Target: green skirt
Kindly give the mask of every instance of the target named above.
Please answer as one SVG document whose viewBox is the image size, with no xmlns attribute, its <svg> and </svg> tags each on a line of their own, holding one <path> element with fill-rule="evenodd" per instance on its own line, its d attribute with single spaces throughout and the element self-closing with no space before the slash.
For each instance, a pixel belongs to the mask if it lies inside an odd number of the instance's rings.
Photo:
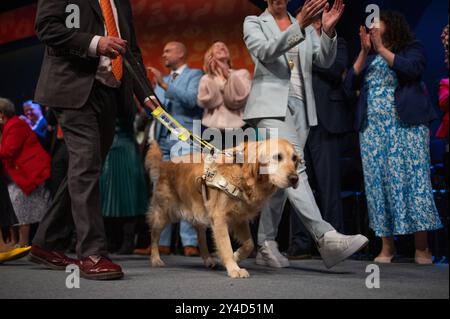
<svg viewBox="0 0 450 319">
<path fill-rule="evenodd" d="M 132 134 L 121 132 L 117 132 L 110 150 L 107 156 L 100 180 L 100 189 L 102 201 L 102 211 L 104 217 L 134 217 L 142 215 L 147 212 L 148 204 L 148 188 L 144 172 L 143 164 Z"/>
</svg>

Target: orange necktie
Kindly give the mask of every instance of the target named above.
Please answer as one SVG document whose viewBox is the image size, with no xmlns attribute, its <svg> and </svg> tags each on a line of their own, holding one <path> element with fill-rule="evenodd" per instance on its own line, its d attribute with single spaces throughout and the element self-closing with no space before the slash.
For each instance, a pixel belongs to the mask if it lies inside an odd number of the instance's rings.
<svg viewBox="0 0 450 319">
<path fill-rule="evenodd" d="M 119 36 L 110 0 L 100 0 L 100 4 L 104 19 L 108 36 L 119 37 Z M 122 56 L 119 56 L 114 59 L 111 59 L 112 65 L 112 72 L 116 80 L 120 81 L 122 77 Z"/>
</svg>

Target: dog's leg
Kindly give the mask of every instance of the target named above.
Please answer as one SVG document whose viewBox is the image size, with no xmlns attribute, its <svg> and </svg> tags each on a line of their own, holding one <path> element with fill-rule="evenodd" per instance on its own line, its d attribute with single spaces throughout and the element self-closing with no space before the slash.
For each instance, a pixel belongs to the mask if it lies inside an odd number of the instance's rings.
<svg viewBox="0 0 450 319">
<path fill-rule="evenodd" d="M 216 260 L 212 257 L 211 256 L 208 250 L 207 243 L 206 235 L 206 231 L 205 227 L 201 226 L 196 226 L 197 231 L 198 235 L 198 241 L 200 253 L 206 267 L 209 268 L 214 269 L 216 266 Z"/>
<path fill-rule="evenodd" d="M 242 246 L 233 254 L 234 260 L 238 263 L 245 259 L 250 255 L 254 248 L 254 244 L 249 225 L 248 220 L 243 222 L 237 223 L 233 225 L 233 232 L 236 238 Z"/>
<path fill-rule="evenodd" d="M 163 229 L 167 226 L 169 222 L 166 216 L 168 215 L 161 211 L 160 206 L 154 209 L 150 218 L 151 220 L 151 252 L 150 261 L 152 267 L 164 267 L 165 263 L 161 260 L 159 252 L 159 245 L 160 235 Z"/>
<path fill-rule="evenodd" d="M 244 269 L 239 267 L 235 261 L 233 257 L 233 252 L 230 240 L 227 223 L 223 216 L 223 212 L 216 212 L 214 217 L 212 219 L 212 228 L 219 256 L 223 264 L 227 270 L 228 276 L 232 278 L 247 278 L 251 275 Z"/>
</svg>

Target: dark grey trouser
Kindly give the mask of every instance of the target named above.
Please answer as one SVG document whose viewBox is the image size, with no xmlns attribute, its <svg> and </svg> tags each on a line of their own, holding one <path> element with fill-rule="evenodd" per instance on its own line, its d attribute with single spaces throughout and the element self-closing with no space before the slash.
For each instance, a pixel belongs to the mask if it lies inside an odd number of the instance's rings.
<svg viewBox="0 0 450 319">
<path fill-rule="evenodd" d="M 33 243 L 47 250 L 64 250 L 68 247 L 74 227 L 77 235 L 77 243 L 76 247 L 78 258 L 84 258 L 91 255 L 107 255 L 106 241 L 100 201 L 99 180 L 102 167 L 114 137 L 116 116 L 118 108 L 118 89 L 112 89 L 95 82 L 87 102 L 81 109 L 55 109 L 58 121 L 62 128 L 66 145 L 69 153 L 69 160 L 68 173 L 59 187 L 49 209 L 44 216 L 39 226 Z"/>
</svg>

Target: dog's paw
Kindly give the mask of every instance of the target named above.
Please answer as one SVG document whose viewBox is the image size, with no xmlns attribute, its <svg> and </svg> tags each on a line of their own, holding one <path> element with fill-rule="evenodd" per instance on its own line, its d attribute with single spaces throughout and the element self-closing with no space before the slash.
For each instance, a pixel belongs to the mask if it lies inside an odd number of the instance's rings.
<svg viewBox="0 0 450 319">
<path fill-rule="evenodd" d="M 157 258 L 153 259 L 152 257 L 151 262 L 151 266 L 154 267 L 164 267 L 165 265 L 165 263 L 159 258 Z"/>
<path fill-rule="evenodd" d="M 230 271 L 228 271 L 228 276 L 235 279 L 236 278 L 249 278 L 250 276 L 250 275 L 246 269 L 241 268 L 237 268 Z"/>
<path fill-rule="evenodd" d="M 208 258 L 204 259 L 204 264 L 206 268 L 215 269 L 217 266 L 217 261 L 212 257 L 206 257 Z"/>
</svg>

